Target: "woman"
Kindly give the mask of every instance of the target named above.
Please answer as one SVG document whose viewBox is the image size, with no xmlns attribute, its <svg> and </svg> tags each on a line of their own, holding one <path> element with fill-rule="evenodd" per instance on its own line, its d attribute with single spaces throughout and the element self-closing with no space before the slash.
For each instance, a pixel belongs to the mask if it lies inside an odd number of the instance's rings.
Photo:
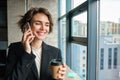
<svg viewBox="0 0 120 80">
<path fill-rule="evenodd" d="M 18 22 L 18 24 L 20 28 L 23 33 L 23 36 L 21 42 L 17 42 L 13 43 L 10 44 L 8 53 L 7 64 L 6 71 L 5 80 L 55 80 L 52 78 L 51 69 L 49 65 L 49 62 L 53 59 L 61 59 L 61 53 L 59 49 L 52 46 L 48 45 L 44 42 L 43 41 L 49 33 L 51 33 L 53 28 L 53 24 L 52 20 L 51 15 L 47 9 L 43 8 L 31 8 Z M 59 78 L 56 80 L 63 80 L 65 76 L 66 68 L 65 64 L 64 66 L 63 64 L 58 70 L 59 75 L 57 77 Z"/>
</svg>

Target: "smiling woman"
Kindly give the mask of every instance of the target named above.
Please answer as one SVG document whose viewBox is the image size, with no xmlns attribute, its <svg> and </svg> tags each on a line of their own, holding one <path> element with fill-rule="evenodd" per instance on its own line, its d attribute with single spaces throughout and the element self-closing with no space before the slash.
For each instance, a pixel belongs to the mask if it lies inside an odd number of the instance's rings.
<svg viewBox="0 0 120 80">
<path fill-rule="evenodd" d="M 9 47 L 7 60 L 7 64 L 6 71 L 5 80 L 54 80 L 54 78 L 52 77 L 50 65 L 49 64 L 52 59 L 62 59 L 61 57 L 61 53 L 60 49 L 57 48 L 52 46 L 48 45 L 43 41 L 49 33 L 51 33 L 53 28 L 53 24 L 51 15 L 47 9 L 43 8 L 31 8 L 26 14 L 22 16 L 22 17 L 18 22 L 18 24 L 20 28 L 23 33 L 22 39 L 21 42 L 19 42 L 11 43 Z M 62 79 L 64 79 L 66 72 L 66 67 L 63 63 L 62 66 L 58 68 L 57 72 L 59 75 L 57 76 L 57 80 Z"/>
<path fill-rule="evenodd" d="M 45 14 L 41 13 L 37 13 L 39 14 L 36 14 L 33 18 L 31 22 L 32 22 L 31 25 L 32 26 L 31 29 L 34 36 L 36 36 L 35 39 L 35 40 L 39 39 L 42 40 L 46 37 L 49 32 L 49 28 L 50 24 L 48 18 Z"/>
</svg>

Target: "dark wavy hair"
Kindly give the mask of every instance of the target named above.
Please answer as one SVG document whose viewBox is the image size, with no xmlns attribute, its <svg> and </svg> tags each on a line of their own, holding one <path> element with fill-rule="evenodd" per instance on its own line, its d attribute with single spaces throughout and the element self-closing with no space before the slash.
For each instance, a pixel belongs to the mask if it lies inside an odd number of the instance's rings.
<svg viewBox="0 0 120 80">
<path fill-rule="evenodd" d="M 31 22 L 32 19 L 34 15 L 36 15 L 38 13 L 42 13 L 46 15 L 47 16 L 50 23 L 50 29 L 49 33 L 51 33 L 53 29 L 53 22 L 52 17 L 49 11 L 47 10 L 49 9 L 43 8 L 39 7 L 41 8 L 33 7 L 35 8 L 32 8 L 26 12 L 23 16 L 20 16 L 21 18 L 17 23 L 23 33 L 24 31 L 24 30 L 26 26 L 25 26 L 27 22 Z"/>
</svg>

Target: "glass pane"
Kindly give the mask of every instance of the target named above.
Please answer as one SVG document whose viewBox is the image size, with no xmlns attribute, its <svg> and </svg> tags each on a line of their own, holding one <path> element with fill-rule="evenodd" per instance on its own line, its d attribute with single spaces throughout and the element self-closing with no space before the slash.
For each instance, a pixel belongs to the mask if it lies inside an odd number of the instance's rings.
<svg viewBox="0 0 120 80">
<path fill-rule="evenodd" d="M 85 12 L 83 13 L 78 15 L 72 18 L 72 36 L 79 37 L 87 37 L 87 12 Z"/>
<path fill-rule="evenodd" d="M 66 18 L 64 18 L 60 20 L 60 47 L 62 52 L 62 56 L 65 63 L 66 61 Z"/>
<path fill-rule="evenodd" d="M 100 29 L 99 40 L 99 61 L 98 80 L 120 80 L 120 57 L 119 59 L 120 55 L 120 9 L 119 11 L 120 7 L 120 0 L 101 0 L 100 3 L 100 27 L 99 31 Z"/>
<path fill-rule="evenodd" d="M 81 79 L 82 80 L 86 80 L 87 74 L 86 75 L 87 71 L 87 62 L 86 64 L 87 60 L 87 47 L 82 45 L 74 44 L 72 42 L 72 49 L 71 53 L 72 51 L 71 58 L 71 68 L 74 72 L 78 74 Z"/>
<path fill-rule="evenodd" d="M 60 16 L 64 15 L 66 12 L 66 0 L 60 0 L 60 4 L 61 2 L 60 7 Z"/>
<path fill-rule="evenodd" d="M 74 8 L 83 3 L 88 0 L 72 0 L 72 8 Z"/>
</svg>

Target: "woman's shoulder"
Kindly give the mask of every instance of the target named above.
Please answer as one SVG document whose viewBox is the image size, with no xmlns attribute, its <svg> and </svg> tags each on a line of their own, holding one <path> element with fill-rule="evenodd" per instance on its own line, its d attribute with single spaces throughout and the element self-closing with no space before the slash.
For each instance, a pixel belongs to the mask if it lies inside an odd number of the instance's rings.
<svg viewBox="0 0 120 80">
<path fill-rule="evenodd" d="M 54 50 L 61 50 L 59 48 L 52 45 L 47 44 L 43 42 L 43 47 L 47 49 Z"/>
<path fill-rule="evenodd" d="M 21 42 L 13 42 L 12 44 L 11 42 L 8 48 L 8 52 L 11 52 L 8 54 L 15 54 L 15 55 L 20 57 L 24 52 L 23 46 L 22 46 Z"/>
<path fill-rule="evenodd" d="M 21 42 L 12 42 L 11 44 L 10 42 L 9 48 L 12 47 L 16 47 L 17 48 L 22 46 Z"/>
</svg>

